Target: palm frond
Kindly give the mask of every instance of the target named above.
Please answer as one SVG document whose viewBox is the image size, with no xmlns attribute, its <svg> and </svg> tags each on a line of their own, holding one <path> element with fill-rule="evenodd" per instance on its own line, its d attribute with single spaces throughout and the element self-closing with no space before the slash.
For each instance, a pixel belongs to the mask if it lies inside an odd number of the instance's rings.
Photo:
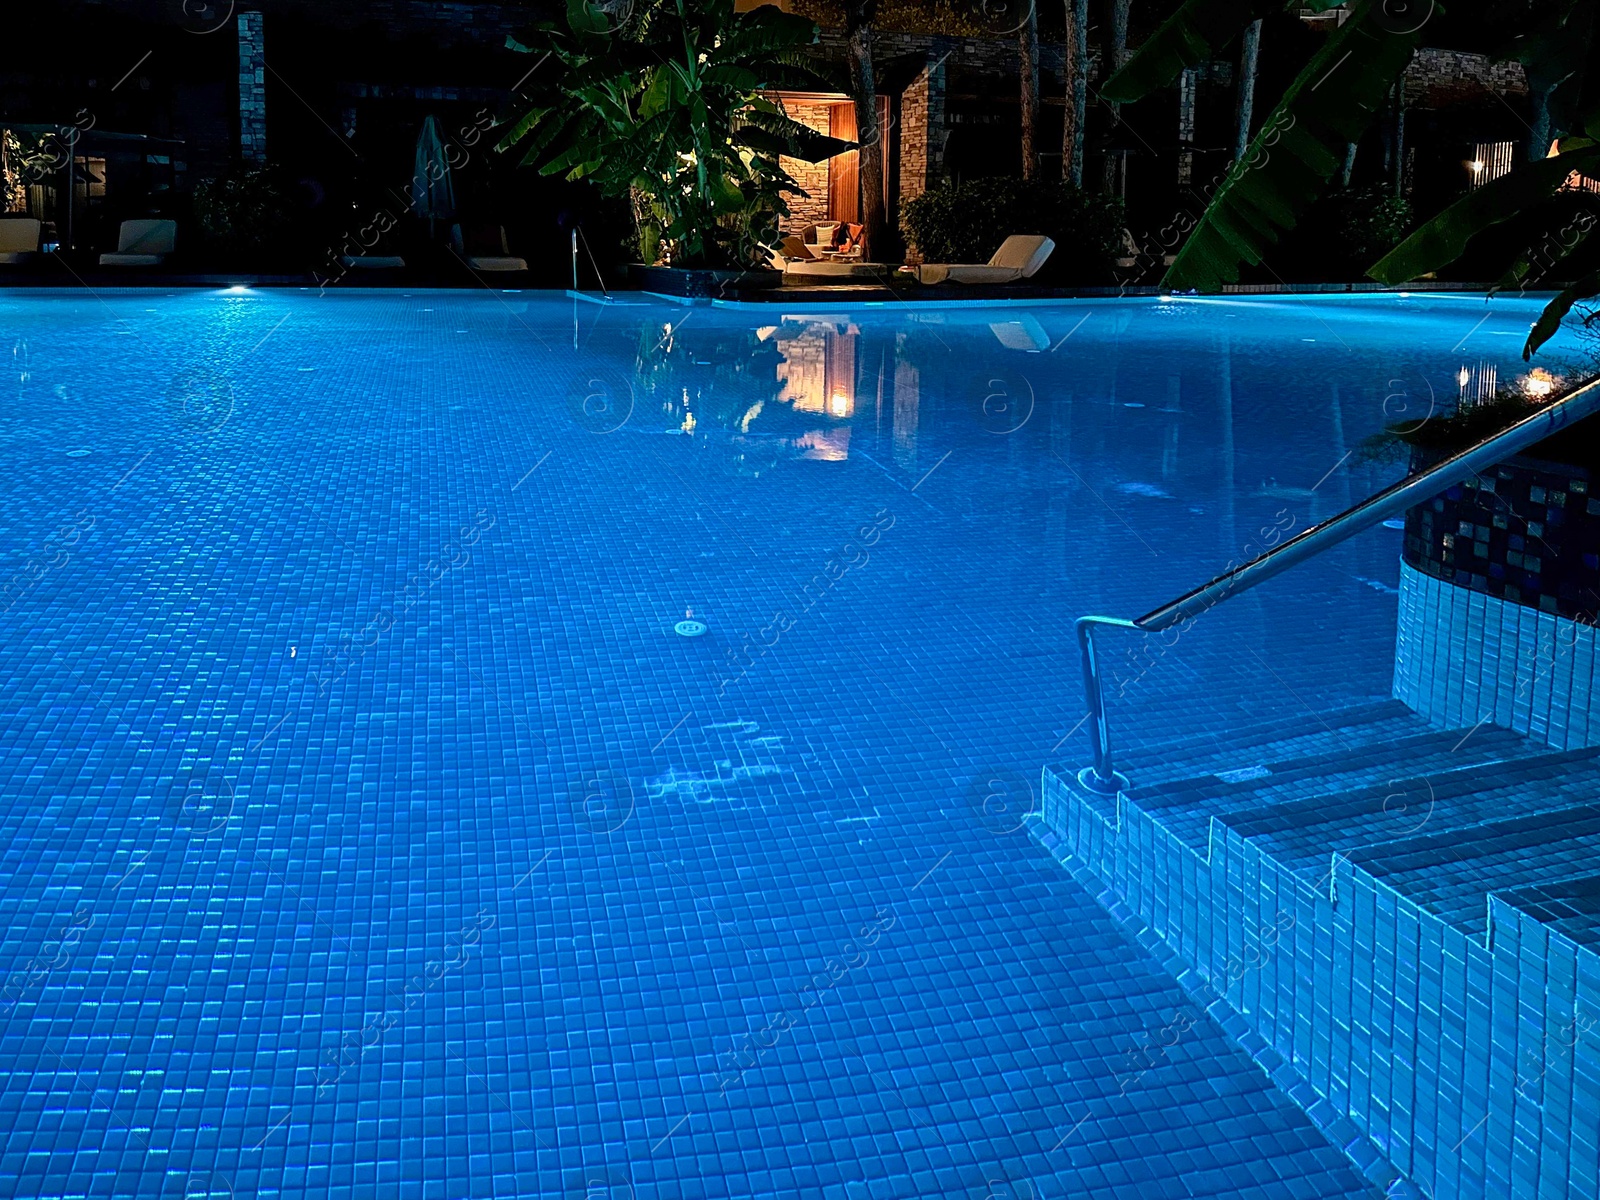
<svg viewBox="0 0 1600 1200">
<path fill-rule="evenodd" d="M 1384 26 L 1379 0 L 1363 0 L 1349 20 L 1332 34 L 1299 75 L 1219 189 L 1163 280 L 1167 287 L 1207 291 L 1238 280 L 1241 263 L 1255 265 L 1313 203 L 1343 159 L 1347 144 L 1358 141 L 1384 102 L 1395 78 L 1406 68 L 1419 41 L 1420 29 L 1397 34 Z"/>
<path fill-rule="evenodd" d="M 1524 164 L 1470 192 L 1416 230 L 1368 271 L 1370 276 L 1381 283 L 1399 283 L 1447 266 L 1461 256 L 1473 237 L 1526 211 L 1529 207 L 1546 201 L 1572 172 L 1600 162 L 1600 147 L 1591 146 Z"/>
<path fill-rule="evenodd" d="M 1600 294 L 1600 271 L 1594 271 L 1572 283 L 1548 303 L 1530 330 L 1522 354 L 1525 361 L 1557 332 L 1563 319 L 1578 301 Z"/>
<path fill-rule="evenodd" d="M 1553 127 L 1558 133 L 1575 133 L 1585 128 L 1585 108 L 1594 109 L 1600 82 L 1600 62 L 1596 62 L 1595 15 L 1593 0 L 1566 0 L 1565 4 L 1532 31 L 1514 40 L 1504 57 L 1523 63 L 1530 92 L 1545 93 Z"/>
</svg>

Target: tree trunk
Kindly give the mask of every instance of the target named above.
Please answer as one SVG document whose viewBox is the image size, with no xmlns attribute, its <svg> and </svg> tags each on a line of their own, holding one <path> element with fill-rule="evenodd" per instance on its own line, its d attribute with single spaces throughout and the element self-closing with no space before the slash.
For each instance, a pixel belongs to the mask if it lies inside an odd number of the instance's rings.
<svg viewBox="0 0 1600 1200">
<path fill-rule="evenodd" d="M 1087 0 L 1066 0 L 1066 42 L 1064 58 L 1066 97 L 1063 137 L 1062 170 L 1063 179 L 1076 187 L 1082 187 L 1088 72 L 1087 30 Z"/>
<path fill-rule="evenodd" d="M 1029 3 L 1025 19 L 1018 30 L 1021 125 L 1022 176 L 1026 180 L 1036 179 L 1038 172 L 1039 158 L 1036 140 L 1037 117 L 1039 102 L 1039 56 L 1037 10 L 1035 4 Z"/>
<path fill-rule="evenodd" d="M 1101 84 L 1125 63 L 1128 56 L 1128 32 L 1130 0 L 1105 0 L 1104 18 L 1102 23 Z M 1120 195 L 1122 191 L 1123 158 L 1122 151 L 1108 148 L 1103 165 L 1103 190 L 1109 195 Z M 1108 133 L 1115 135 L 1121 120 L 1120 104 L 1106 103 Z"/>
<path fill-rule="evenodd" d="M 1393 123 L 1393 159 L 1391 179 L 1393 193 L 1397 197 L 1403 196 L 1405 189 L 1405 152 L 1406 98 L 1405 79 L 1403 74 L 1396 80 L 1394 94 L 1395 105 Z"/>
<path fill-rule="evenodd" d="M 1396 79 L 1389 92 L 1383 128 L 1383 166 L 1385 183 L 1396 196 L 1403 195 L 1404 159 L 1404 135 L 1405 83 L 1403 75 Z"/>
<path fill-rule="evenodd" d="M 1552 140 L 1552 125 L 1549 101 L 1553 88 L 1530 90 L 1530 100 L 1532 115 L 1528 145 L 1528 157 L 1530 161 L 1539 161 L 1548 157 Z"/>
<path fill-rule="evenodd" d="M 857 123 L 861 223 L 863 227 L 863 259 L 871 262 L 875 251 L 886 252 L 889 235 L 884 197 L 883 131 L 880 126 L 873 60 L 873 20 L 876 4 L 847 6 L 847 37 L 850 77 Z"/>
<path fill-rule="evenodd" d="M 1340 188 L 1350 188 L 1358 148 L 1356 142 L 1348 143 L 1340 174 Z"/>
<path fill-rule="evenodd" d="M 1262 22 L 1258 19 L 1250 24 L 1242 34 L 1238 73 L 1235 135 L 1233 157 L 1235 161 L 1243 160 L 1250 141 Z"/>
</svg>

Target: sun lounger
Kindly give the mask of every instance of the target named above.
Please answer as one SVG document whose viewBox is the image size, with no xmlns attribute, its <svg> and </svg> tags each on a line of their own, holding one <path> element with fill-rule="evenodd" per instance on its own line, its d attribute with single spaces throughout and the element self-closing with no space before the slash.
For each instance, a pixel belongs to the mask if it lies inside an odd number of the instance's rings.
<svg viewBox="0 0 1600 1200">
<path fill-rule="evenodd" d="M 121 222 L 117 251 L 101 254 L 98 265 L 105 266 L 128 267 L 158 266 L 175 251 L 176 221 L 157 219 L 138 219 Z"/>
<path fill-rule="evenodd" d="M 902 268 L 903 273 L 914 276 L 924 285 L 951 282 L 969 284 L 1002 284 L 1032 277 L 1041 269 L 1055 248 L 1053 240 L 1043 235 L 1010 235 L 986 264 L 925 264 L 919 267 Z"/>
<path fill-rule="evenodd" d="M 405 259 L 398 255 L 363 255 L 361 256 L 341 256 L 341 262 L 347 269 L 362 270 L 393 270 L 405 268 Z"/>
<path fill-rule="evenodd" d="M 486 272 L 525 271 L 529 268 L 526 260 L 511 255 L 504 226 L 474 226 L 464 238 L 461 225 L 453 225 L 451 232 L 452 247 L 471 269 Z"/>
<path fill-rule="evenodd" d="M 0 264 L 20 264 L 34 257 L 39 248 L 41 225 L 39 220 L 31 218 L 0 219 Z"/>
<path fill-rule="evenodd" d="M 859 251 L 853 256 L 829 252 L 826 247 L 808 243 L 800 236 L 788 236 L 783 238 L 773 256 L 773 267 L 783 270 L 787 282 L 838 281 L 853 278 L 884 278 L 891 272 L 888 264 L 864 262 L 859 258 Z"/>
</svg>

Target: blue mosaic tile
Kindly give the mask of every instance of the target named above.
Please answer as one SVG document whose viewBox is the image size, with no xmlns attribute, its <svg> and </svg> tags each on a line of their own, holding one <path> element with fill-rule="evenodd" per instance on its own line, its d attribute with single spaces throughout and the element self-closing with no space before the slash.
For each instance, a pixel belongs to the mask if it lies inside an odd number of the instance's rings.
<svg viewBox="0 0 1600 1200">
<path fill-rule="evenodd" d="M 1091 301 L 1029 308 L 695 309 L 499 293 L 0 293 L 0 333 L 12 351 L 0 438 L 1 581 L 0 900 L 0 1192 L 36 1196 L 488 1197 L 1365 1196 L 1370 1184 L 1102 905 L 1025 835 L 1043 762 L 1076 753 L 1082 709 L 1071 620 L 1089 610 L 1132 615 L 1209 576 L 1274 530 L 1305 527 L 1386 479 L 1345 452 L 1392 416 L 1397 355 L 1415 392 L 1451 386 L 1461 340 L 1525 327 L 1529 303 L 1434 300 Z M 1399 534 L 1377 530 L 1196 625 L 1177 648 L 1135 643 L 1110 650 L 1114 731 L 1126 750 L 1186 737 L 1222 746 L 1238 726 L 1389 694 Z M 1027 317 L 1049 334 L 1049 352 L 1008 351 L 993 327 Z M 708 636 L 672 633 L 690 611 Z"/>
</svg>

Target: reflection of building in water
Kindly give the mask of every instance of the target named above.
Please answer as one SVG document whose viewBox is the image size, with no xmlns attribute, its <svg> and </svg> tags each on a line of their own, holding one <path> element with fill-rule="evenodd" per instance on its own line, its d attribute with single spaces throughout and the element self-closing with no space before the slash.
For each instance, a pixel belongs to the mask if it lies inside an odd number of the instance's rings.
<svg viewBox="0 0 1600 1200">
<path fill-rule="evenodd" d="M 1498 369 L 1496 363 L 1481 359 L 1477 364 L 1463 364 L 1457 373 L 1458 395 L 1458 405 L 1466 406 L 1494 398 L 1498 388 Z"/>
<path fill-rule="evenodd" d="M 915 467 L 921 393 L 920 368 L 903 353 L 897 353 L 894 374 L 893 403 L 893 457 L 898 466 L 908 469 Z M 903 334 L 896 350 L 903 352 L 905 347 Z"/>
<path fill-rule="evenodd" d="M 855 403 L 856 344 L 860 329 L 850 323 L 813 321 L 795 327 L 783 326 L 776 329 L 777 345 L 784 358 L 777 368 L 779 382 L 783 384 L 778 399 L 791 403 L 796 411 L 824 413 L 830 417 L 845 419 L 853 416 Z"/>
<path fill-rule="evenodd" d="M 782 358 L 777 367 L 777 379 L 781 386 L 777 399 L 790 404 L 797 413 L 818 413 L 842 422 L 854 416 L 856 399 L 856 352 L 859 328 L 845 320 L 785 323 L 772 331 Z M 851 427 L 847 425 L 835 425 L 806 432 L 796 443 L 807 459 L 844 460 L 848 455 Z"/>
</svg>

